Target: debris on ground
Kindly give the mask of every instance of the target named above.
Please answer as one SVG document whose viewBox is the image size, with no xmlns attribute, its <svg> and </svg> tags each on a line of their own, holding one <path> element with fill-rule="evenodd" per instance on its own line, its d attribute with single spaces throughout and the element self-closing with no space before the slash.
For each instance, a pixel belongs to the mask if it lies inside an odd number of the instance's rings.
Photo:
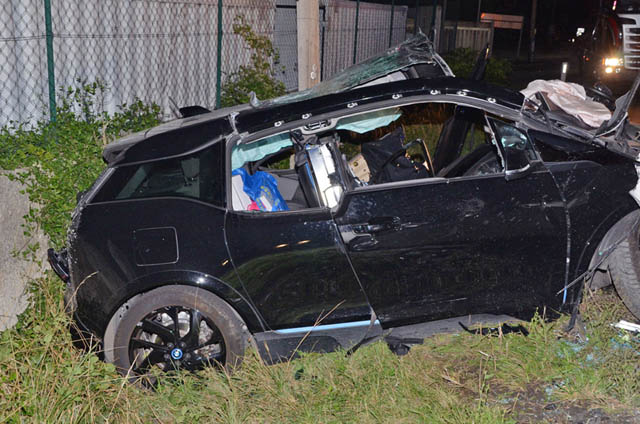
<svg viewBox="0 0 640 424">
<path fill-rule="evenodd" d="M 619 322 L 613 325 L 614 327 L 629 331 L 640 333 L 640 325 L 638 324 L 632 323 L 625 320 L 620 320 Z"/>
</svg>

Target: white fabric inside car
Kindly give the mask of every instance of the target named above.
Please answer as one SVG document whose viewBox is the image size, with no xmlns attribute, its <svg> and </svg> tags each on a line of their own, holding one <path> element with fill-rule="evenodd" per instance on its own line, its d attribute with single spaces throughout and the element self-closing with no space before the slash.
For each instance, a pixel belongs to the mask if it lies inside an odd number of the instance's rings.
<svg viewBox="0 0 640 424">
<path fill-rule="evenodd" d="M 244 188 L 242 177 L 239 175 L 232 175 L 232 202 L 233 210 L 247 210 L 251 202 L 250 197 L 244 192 Z"/>
<path fill-rule="evenodd" d="M 566 82 L 559 80 L 534 80 L 528 84 L 527 88 L 520 91 L 524 96 L 528 98 L 539 92 L 546 94 L 546 98 L 565 112 L 580 119 L 584 123 L 592 127 L 597 128 L 605 121 L 611 119 L 611 112 L 602 104 L 587 98 L 585 90 L 581 85 Z"/>
</svg>

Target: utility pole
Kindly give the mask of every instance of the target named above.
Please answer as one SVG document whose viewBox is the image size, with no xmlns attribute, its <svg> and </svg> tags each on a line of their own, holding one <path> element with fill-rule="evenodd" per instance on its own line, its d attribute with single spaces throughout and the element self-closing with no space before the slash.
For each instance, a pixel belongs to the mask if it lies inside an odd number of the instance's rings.
<svg viewBox="0 0 640 424">
<path fill-rule="evenodd" d="M 537 0 L 532 0 L 532 4 L 530 24 L 530 40 L 529 59 L 529 63 L 533 62 L 534 58 L 535 50 L 536 25 L 537 5 Z"/>
<path fill-rule="evenodd" d="M 556 18 L 557 4 L 557 0 L 552 0 L 551 13 L 550 24 L 548 24 L 546 37 L 547 45 L 552 45 L 556 34 Z"/>
<path fill-rule="evenodd" d="M 297 18 L 297 26 L 298 68 L 298 89 L 301 91 L 312 87 L 320 82 L 320 55 L 319 32 L 319 0 L 298 0 L 296 4 Z"/>
</svg>

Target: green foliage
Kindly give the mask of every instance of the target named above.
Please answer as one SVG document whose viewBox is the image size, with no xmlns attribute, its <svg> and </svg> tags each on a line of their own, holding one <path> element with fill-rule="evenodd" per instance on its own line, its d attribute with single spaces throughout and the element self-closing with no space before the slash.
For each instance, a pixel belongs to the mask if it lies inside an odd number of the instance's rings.
<svg viewBox="0 0 640 424">
<path fill-rule="evenodd" d="M 25 232 L 29 233 L 38 225 L 49 237 L 53 246 L 59 248 L 64 244 L 72 210 L 75 206 L 77 193 L 89 188 L 104 168 L 101 153 L 104 145 L 127 133 L 143 130 L 159 123 L 161 109 L 156 105 L 147 105 L 138 99 L 130 105 L 124 103 L 114 115 L 107 114 L 102 106 L 106 88 L 102 82 L 85 83 L 79 82 L 79 88 L 71 87 L 59 90 L 57 120 L 56 124 L 42 121 L 30 126 L 18 124 L 0 129 L 0 168 L 9 170 L 19 168 L 12 176 L 24 183 L 30 200 L 39 205 L 39 209 L 31 209 L 25 220 Z"/>
<path fill-rule="evenodd" d="M 477 59 L 478 52 L 468 48 L 458 48 L 446 54 L 444 58 L 456 76 L 466 78 L 470 77 Z M 511 64 L 508 60 L 491 57 L 488 62 L 484 81 L 500 85 L 504 85 L 508 84 L 512 68 Z"/>
<path fill-rule="evenodd" d="M 23 314 L 17 328 L 0 333 L 0 422 L 16 423 L 25 422 L 303 422 L 419 422 L 460 423 L 563 422 L 568 414 L 603 407 L 612 422 L 636 422 L 640 415 L 640 370 L 637 365 L 640 339 L 609 325 L 628 314 L 618 300 L 601 294 L 588 300 L 584 314 L 589 330 L 587 342 L 576 343 L 568 340 L 561 330 L 567 319 L 551 324 L 537 316 L 526 325 L 530 333 L 527 337 L 515 334 L 484 336 L 465 333 L 431 337 L 402 357 L 396 357 L 382 341 L 363 347 L 350 356 L 341 351 L 328 354 L 302 354 L 300 359 L 267 367 L 251 352 L 233 376 L 211 367 L 197 374 L 164 375 L 156 392 L 145 391 L 129 384 L 115 372 L 114 367 L 72 347 L 68 327 L 71 323 L 63 312 L 62 285 L 53 276 L 35 282 L 32 292 L 32 306 Z"/>
<path fill-rule="evenodd" d="M 258 99 L 265 100 L 285 94 L 285 87 L 283 83 L 275 79 L 272 63 L 276 63 L 278 59 L 277 51 L 268 37 L 256 34 L 251 27 L 245 20 L 244 16 L 238 15 L 235 20 L 233 27 L 234 34 L 241 36 L 252 52 L 249 65 L 240 66 L 238 70 L 230 75 L 222 88 L 221 99 L 221 106 L 226 107 L 249 102 L 251 92 L 255 93 Z"/>
</svg>

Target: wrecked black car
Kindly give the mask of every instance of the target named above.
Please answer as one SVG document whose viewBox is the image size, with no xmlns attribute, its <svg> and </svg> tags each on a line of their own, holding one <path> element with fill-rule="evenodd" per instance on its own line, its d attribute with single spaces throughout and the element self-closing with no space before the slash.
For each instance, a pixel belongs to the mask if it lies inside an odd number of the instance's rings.
<svg viewBox="0 0 640 424">
<path fill-rule="evenodd" d="M 610 274 L 628 307 L 640 317 L 638 274 L 638 216 L 637 129 L 630 124 L 627 112 L 635 99 L 639 81 L 600 128 L 590 127 L 564 111 L 555 109 L 540 96 L 526 100 L 522 94 L 476 81 L 455 78 L 426 40 L 413 40 L 306 92 L 176 120 L 105 147 L 106 170 L 81 198 L 73 215 L 66 251 L 50 252 L 50 262 L 67 284 L 66 302 L 80 328 L 102 341 L 104 357 L 124 373 L 143 374 L 153 368 L 194 370 L 214 361 L 232 367 L 252 344 L 267 362 L 290 358 L 298 351 L 327 351 L 352 348 L 379 333 L 402 335 L 402 327 L 466 316 L 529 318 L 538 310 L 569 312 L 578 301 L 584 275 L 595 273 L 594 284 L 606 285 Z"/>
</svg>

